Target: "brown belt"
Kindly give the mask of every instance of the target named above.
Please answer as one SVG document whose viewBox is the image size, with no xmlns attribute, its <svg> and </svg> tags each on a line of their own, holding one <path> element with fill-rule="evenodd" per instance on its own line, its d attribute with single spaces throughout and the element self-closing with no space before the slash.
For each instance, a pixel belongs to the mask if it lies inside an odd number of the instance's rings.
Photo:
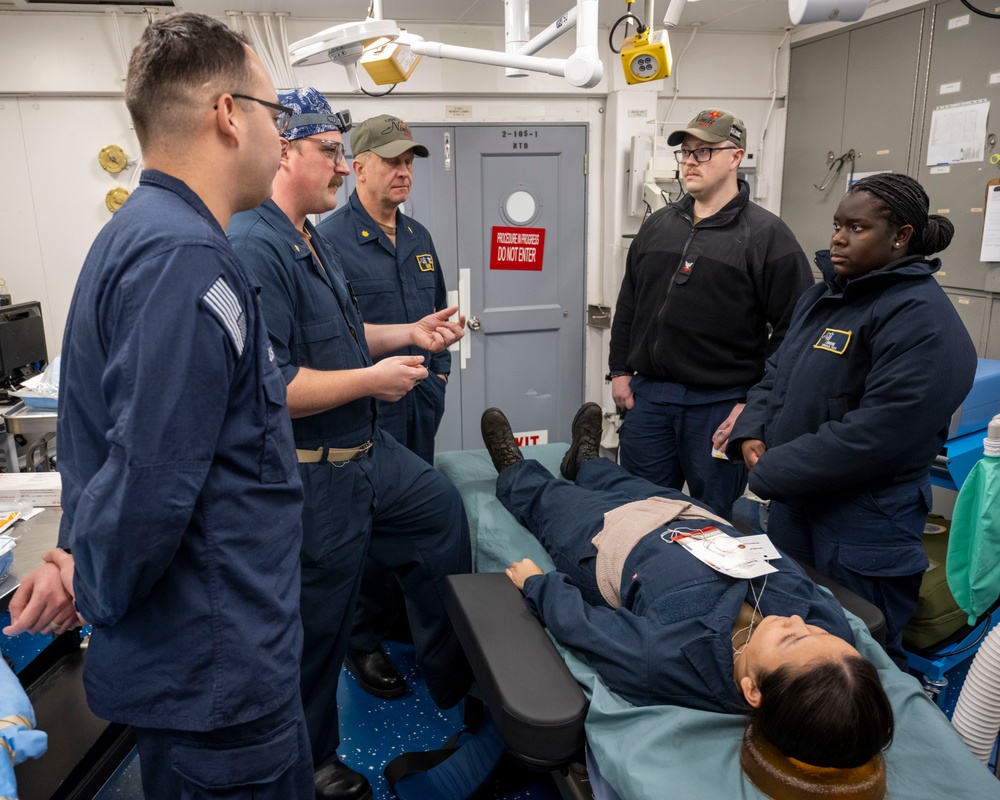
<svg viewBox="0 0 1000 800">
<path fill-rule="evenodd" d="M 322 447 L 312 450 L 296 449 L 297 456 L 299 463 L 318 463 L 329 462 L 335 464 L 341 464 L 346 463 L 368 452 L 374 444 L 370 440 L 357 447 L 351 448 L 332 448 Z"/>
</svg>

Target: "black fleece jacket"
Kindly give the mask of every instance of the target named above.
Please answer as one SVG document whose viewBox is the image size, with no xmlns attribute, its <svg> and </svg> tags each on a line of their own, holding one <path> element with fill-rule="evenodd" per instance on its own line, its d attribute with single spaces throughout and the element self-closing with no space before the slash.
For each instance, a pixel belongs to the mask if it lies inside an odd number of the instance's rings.
<svg viewBox="0 0 1000 800">
<path fill-rule="evenodd" d="M 807 258 L 788 227 L 779 218 L 749 200 L 749 185 L 740 179 L 738 195 L 716 214 L 693 225 L 693 198 L 687 196 L 648 217 L 631 246 L 613 320 L 609 360 L 609 370 L 635 372 L 653 379 L 709 389 L 753 386 L 763 375 L 765 358 L 777 348 L 785 334 L 797 299 L 814 282 Z"/>
</svg>

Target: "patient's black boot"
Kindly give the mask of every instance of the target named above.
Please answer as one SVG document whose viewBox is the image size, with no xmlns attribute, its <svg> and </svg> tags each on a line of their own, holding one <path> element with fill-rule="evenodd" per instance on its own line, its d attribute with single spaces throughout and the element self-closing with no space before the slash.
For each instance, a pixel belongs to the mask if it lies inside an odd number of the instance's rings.
<svg viewBox="0 0 1000 800">
<path fill-rule="evenodd" d="M 481 420 L 481 429 L 484 442 L 498 473 L 504 469 L 522 460 L 523 456 L 514 437 L 509 423 L 503 412 L 496 408 L 489 408 L 483 414 Z"/>
<path fill-rule="evenodd" d="M 597 403 L 584 403 L 574 417 L 571 428 L 572 434 L 571 445 L 561 464 L 560 470 L 563 476 L 570 480 L 575 480 L 581 465 L 586 461 L 600 456 L 600 442 L 602 434 L 603 416 L 601 408 Z"/>
</svg>

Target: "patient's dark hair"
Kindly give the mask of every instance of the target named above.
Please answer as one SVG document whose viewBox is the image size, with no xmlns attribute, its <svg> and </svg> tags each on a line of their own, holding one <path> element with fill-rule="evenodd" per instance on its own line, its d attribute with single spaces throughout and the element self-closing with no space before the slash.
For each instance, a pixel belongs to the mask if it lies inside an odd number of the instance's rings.
<svg viewBox="0 0 1000 800">
<path fill-rule="evenodd" d="M 894 729 L 893 712 L 875 667 L 861 656 L 848 656 L 841 659 L 829 660 L 807 670 L 785 666 L 758 676 L 757 682 L 761 697 L 760 705 L 752 712 L 752 720 L 757 730 L 783 754 L 815 766 L 850 768 L 865 764 L 890 744 Z"/>
</svg>

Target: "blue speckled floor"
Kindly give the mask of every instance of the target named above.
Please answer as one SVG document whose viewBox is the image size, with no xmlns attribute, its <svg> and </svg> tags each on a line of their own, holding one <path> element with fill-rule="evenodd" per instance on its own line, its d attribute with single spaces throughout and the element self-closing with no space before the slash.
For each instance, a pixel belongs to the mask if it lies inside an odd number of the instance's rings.
<svg viewBox="0 0 1000 800">
<path fill-rule="evenodd" d="M 417 670 L 412 646 L 392 642 L 386 648 L 412 688 L 411 692 L 403 697 L 389 700 L 379 699 L 364 692 L 350 674 L 343 672 L 338 689 L 338 698 L 341 710 L 342 743 L 339 749 L 342 760 L 367 776 L 373 787 L 373 800 L 393 800 L 394 796 L 389 789 L 382 774 L 383 766 L 402 752 L 437 749 L 462 726 L 461 706 L 443 712 L 434 705 Z M 142 800 L 139 766 L 134 754 L 119 770 L 94 800 Z M 561 794 L 545 779 L 540 785 L 506 794 L 493 793 L 487 795 L 493 800 L 559 800 Z"/>
</svg>

